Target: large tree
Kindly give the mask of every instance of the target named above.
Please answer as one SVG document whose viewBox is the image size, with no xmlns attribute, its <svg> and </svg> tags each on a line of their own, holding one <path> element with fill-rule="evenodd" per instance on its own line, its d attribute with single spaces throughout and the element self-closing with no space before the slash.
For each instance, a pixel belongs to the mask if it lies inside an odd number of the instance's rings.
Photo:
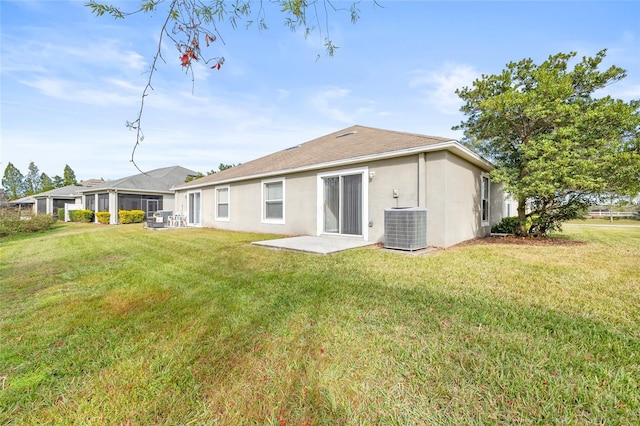
<svg viewBox="0 0 640 426">
<path fill-rule="evenodd" d="M 40 172 L 38 168 L 32 160 L 28 167 L 28 171 L 24 181 L 25 183 L 25 193 L 27 196 L 36 194 L 42 192 L 42 185 Z"/>
<path fill-rule="evenodd" d="M 64 186 L 73 185 L 78 185 L 78 184 L 75 173 L 72 168 L 68 165 L 65 165 L 65 167 L 63 173 L 63 182 Z"/>
<path fill-rule="evenodd" d="M 58 175 L 54 175 L 52 179 L 52 183 L 55 190 L 55 188 L 60 188 L 64 186 L 64 178 Z"/>
<path fill-rule="evenodd" d="M 2 181 L 2 185 L 5 190 L 7 199 L 11 201 L 21 198 L 25 195 L 24 176 L 10 161 L 4 171 Z"/>
<path fill-rule="evenodd" d="M 611 188 L 632 193 L 640 184 L 640 148 L 637 143 L 640 132 L 640 101 L 634 100 L 627 102 L 607 96 L 596 97 L 596 92 L 624 78 L 627 72 L 615 65 L 603 71 L 599 69 L 607 52 L 603 49 L 593 57 L 584 57 L 577 62 L 575 52 L 552 55 L 539 65 L 528 59 L 509 63 L 500 74 L 483 76 L 473 82 L 472 87 L 464 87 L 456 92 L 465 103 L 461 110 L 468 118 L 453 129 L 464 130 L 469 143 L 498 167 L 491 173 L 494 181 L 503 183 L 506 191 L 518 201 L 519 234 L 542 235 L 560 228 L 562 222 L 579 217 L 584 209 L 595 202 L 599 195 Z M 624 171 L 618 174 L 610 172 L 622 166 Z"/>
<path fill-rule="evenodd" d="M 183 69 L 194 76 L 192 65 L 196 62 L 207 64 L 211 69 L 220 70 L 225 61 L 224 56 L 215 56 L 215 43 L 224 43 L 221 31 L 222 26 L 229 25 L 234 29 L 238 26 L 250 27 L 255 25 L 260 31 L 267 30 L 267 8 L 276 7 L 280 12 L 283 24 L 293 31 L 303 30 L 305 37 L 315 33 L 322 37 L 327 54 L 333 55 L 336 48 L 329 34 L 329 20 L 333 12 L 347 11 L 352 24 L 359 19 L 359 5 L 361 0 L 351 0 L 346 8 L 336 6 L 345 3 L 328 0 L 236 0 L 232 1 L 218 0 L 138 0 L 139 6 L 130 11 L 103 3 L 99 0 L 89 0 L 86 4 L 96 16 L 108 14 L 117 19 L 140 13 L 159 15 L 159 41 L 149 71 L 147 84 L 142 93 L 139 112 L 134 120 L 126 122 L 126 126 L 136 132 L 136 139 L 130 160 L 137 167 L 134 157 L 137 146 L 143 141 L 142 122 L 145 98 L 153 88 L 152 83 L 154 73 L 160 60 L 164 61 L 162 54 L 162 46 L 168 40 L 173 43 L 178 53 L 177 60 Z"/>
<path fill-rule="evenodd" d="M 42 191 L 44 192 L 49 191 L 56 188 L 55 187 L 53 181 L 47 174 L 43 172 L 40 176 L 40 179 L 42 187 Z"/>
</svg>

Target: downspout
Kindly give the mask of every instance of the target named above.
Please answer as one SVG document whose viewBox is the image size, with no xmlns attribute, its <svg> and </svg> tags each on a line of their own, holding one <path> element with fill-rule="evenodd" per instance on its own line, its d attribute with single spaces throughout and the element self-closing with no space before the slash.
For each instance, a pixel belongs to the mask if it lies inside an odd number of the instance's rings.
<svg viewBox="0 0 640 426">
<path fill-rule="evenodd" d="M 418 153 L 417 182 L 417 207 L 426 207 L 426 153 Z"/>
</svg>

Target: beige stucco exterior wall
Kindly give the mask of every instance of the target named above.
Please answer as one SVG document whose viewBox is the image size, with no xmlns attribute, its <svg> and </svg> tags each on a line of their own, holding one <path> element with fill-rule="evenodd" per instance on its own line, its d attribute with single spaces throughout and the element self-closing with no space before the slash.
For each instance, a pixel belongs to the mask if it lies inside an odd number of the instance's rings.
<svg viewBox="0 0 640 426">
<path fill-rule="evenodd" d="M 176 204 L 178 211 L 188 215 L 188 192 L 201 191 L 201 226 L 238 231 L 268 233 L 291 235 L 315 235 L 316 229 L 316 172 L 307 172 L 281 177 L 273 177 L 266 180 L 284 178 L 285 201 L 284 206 L 284 223 L 270 223 L 262 220 L 262 178 L 228 185 L 224 184 L 192 191 L 179 191 L 176 196 Z M 216 187 L 229 187 L 229 220 L 221 220 L 216 218 Z"/>
<path fill-rule="evenodd" d="M 389 207 L 406 206 L 416 206 L 418 202 L 418 155 L 373 162 L 366 165 L 360 165 L 306 172 L 284 176 L 285 187 L 285 219 L 283 224 L 262 222 L 262 179 L 214 186 L 191 191 L 179 191 L 176 196 L 176 211 L 188 214 L 188 204 L 187 193 L 200 190 L 202 205 L 202 215 L 201 226 L 237 231 L 271 233 L 289 235 L 319 235 L 318 218 L 321 213 L 321 207 L 318 203 L 318 175 L 356 169 L 363 169 L 368 188 L 368 205 L 363 224 L 369 241 L 383 242 L 384 232 L 384 210 Z M 229 220 L 220 220 L 215 217 L 216 210 L 215 187 L 229 187 Z M 397 189 L 398 197 L 392 195 Z M 278 179 L 270 176 L 269 180 Z"/>
<path fill-rule="evenodd" d="M 370 163 L 369 172 L 375 174 L 369 181 L 369 221 L 372 225 L 369 229 L 369 241 L 384 242 L 384 210 L 393 207 L 418 207 L 418 154 Z M 394 198 L 394 191 L 398 193 Z"/>
<path fill-rule="evenodd" d="M 482 170 L 468 162 L 447 151 L 441 151 L 426 154 L 427 203 L 427 241 L 430 246 L 448 247 L 469 239 L 485 235 L 490 231 L 490 226 L 482 226 L 480 213 L 481 205 L 481 182 Z"/>
<path fill-rule="evenodd" d="M 285 204 L 285 214 L 284 223 L 265 223 L 262 219 L 262 179 L 220 185 L 176 193 L 175 212 L 188 214 L 188 192 L 201 192 L 201 226 L 229 230 L 290 235 L 319 235 L 318 219 L 322 213 L 318 200 L 318 175 L 355 169 L 363 170 L 368 188 L 368 203 L 363 224 L 368 241 L 384 242 L 384 210 L 391 207 L 427 207 L 427 241 L 430 246 L 449 247 L 465 240 L 485 235 L 491 230 L 481 223 L 481 183 L 482 169 L 447 151 L 422 153 L 337 168 L 270 177 L 269 180 L 284 178 Z M 215 187 L 229 187 L 229 220 L 216 219 Z M 504 214 L 499 192 L 492 188 L 491 211 L 491 223 L 497 222 Z"/>
<path fill-rule="evenodd" d="M 172 211 L 173 213 L 175 206 L 175 194 L 163 194 L 163 206 L 162 210 L 167 211 Z"/>
</svg>

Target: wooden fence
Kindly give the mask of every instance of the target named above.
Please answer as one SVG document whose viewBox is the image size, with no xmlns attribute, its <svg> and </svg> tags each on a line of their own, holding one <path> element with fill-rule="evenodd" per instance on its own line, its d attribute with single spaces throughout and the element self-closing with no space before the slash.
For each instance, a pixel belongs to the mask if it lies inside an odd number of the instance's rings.
<svg viewBox="0 0 640 426">
<path fill-rule="evenodd" d="M 621 212 L 599 211 L 593 211 L 588 213 L 591 218 L 611 218 L 609 217 L 618 218 L 639 218 L 640 213 L 636 212 Z"/>
</svg>

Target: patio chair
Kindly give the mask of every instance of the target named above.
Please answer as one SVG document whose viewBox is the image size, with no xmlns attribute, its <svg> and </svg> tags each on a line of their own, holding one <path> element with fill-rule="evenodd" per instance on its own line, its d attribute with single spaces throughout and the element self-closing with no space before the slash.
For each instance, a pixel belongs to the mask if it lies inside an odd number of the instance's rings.
<svg viewBox="0 0 640 426">
<path fill-rule="evenodd" d="M 177 214 L 173 216 L 172 220 L 173 226 L 178 227 L 186 227 L 186 219 L 184 215 L 180 214 Z"/>
</svg>

